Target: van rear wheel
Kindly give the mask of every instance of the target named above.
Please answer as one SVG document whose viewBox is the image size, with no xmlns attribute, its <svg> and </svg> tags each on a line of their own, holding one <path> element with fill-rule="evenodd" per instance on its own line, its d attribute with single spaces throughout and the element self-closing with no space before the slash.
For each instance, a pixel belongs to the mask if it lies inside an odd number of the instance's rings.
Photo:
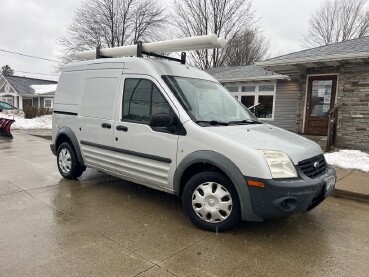
<svg viewBox="0 0 369 277">
<path fill-rule="evenodd" d="M 70 145 L 68 142 L 63 142 L 59 147 L 57 153 L 57 165 L 60 173 L 64 178 L 72 180 L 77 178 L 80 177 L 84 170 L 84 169 L 80 164 L 77 158 L 74 150 Z"/>
<path fill-rule="evenodd" d="M 182 202 L 184 210 L 188 217 L 194 225 L 202 229 L 210 231 L 217 231 L 221 232 L 233 228 L 240 220 L 240 206 L 237 192 L 233 185 L 227 177 L 217 172 L 208 171 L 199 173 L 190 178 L 184 189 L 182 197 Z"/>
</svg>

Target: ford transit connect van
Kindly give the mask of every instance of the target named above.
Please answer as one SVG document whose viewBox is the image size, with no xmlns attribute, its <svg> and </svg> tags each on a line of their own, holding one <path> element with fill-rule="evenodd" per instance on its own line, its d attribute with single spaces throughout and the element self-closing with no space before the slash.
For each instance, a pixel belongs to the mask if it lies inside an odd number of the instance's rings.
<svg viewBox="0 0 369 277">
<path fill-rule="evenodd" d="M 55 97 L 53 120 L 53 129 L 51 149 L 57 158 L 57 165 L 61 175 L 68 179 L 77 179 L 87 166 L 130 181 L 182 197 L 184 211 L 193 224 L 206 230 L 221 231 L 231 228 L 240 220 L 254 221 L 306 212 L 314 208 L 326 198 L 335 187 L 336 173 L 326 162 L 319 146 L 315 143 L 295 134 L 265 123 L 261 122 L 220 84 L 212 77 L 203 71 L 180 63 L 135 57 L 128 57 L 83 61 L 68 65 L 62 70 Z"/>
</svg>

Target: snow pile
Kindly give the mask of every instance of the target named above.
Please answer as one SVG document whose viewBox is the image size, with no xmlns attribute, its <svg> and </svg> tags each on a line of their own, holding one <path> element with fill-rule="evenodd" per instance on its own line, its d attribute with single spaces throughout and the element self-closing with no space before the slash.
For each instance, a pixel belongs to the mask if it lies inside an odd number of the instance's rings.
<svg viewBox="0 0 369 277">
<path fill-rule="evenodd" d="M 24 117 L 24 113 L 20 111 L 2 111 L 4 112 L 0 112 L 0 118 L 4 118 L 13 119 L 16 121 L 11 125 L 11 130 L 20 129 L 51 129 L 52 127 L 52 115 L 46 115 L 39 117 L 38 117 L 31 119 L 25 119 Z"/>
<path fill-rule="evenodd" d="M 31 85 L 31 88 L 34 89 L 36 94 L 44 94 L 52 92 L 55 92 L 57 87 L 57 84 L 53 84 L 49 85 Z"/>
<path fill-rule="evenodd" d="M 328 164 L 342 168 L 347 169 L 353 169 L 360 170 L 365 172 L 369 172 L 369 155 L 365 153 L 358 150 L 339 150 L 338 152 L 328 153 L 325 154 L 325 158 L 328 163 Z"/>
</svg>

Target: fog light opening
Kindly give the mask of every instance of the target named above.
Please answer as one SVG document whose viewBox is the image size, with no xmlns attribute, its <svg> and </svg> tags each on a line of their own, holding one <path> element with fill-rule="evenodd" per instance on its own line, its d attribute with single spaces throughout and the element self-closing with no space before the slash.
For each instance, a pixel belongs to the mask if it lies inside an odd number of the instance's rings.
<svg viewBox="0 0 369 277">
<path fill-rule="evenodd" d="M 290 197 L 286 197 L 284 198 L 278 199 L 274 201 L 274 206 L 278 209 L 284 212 L 289 212 L 295 210 L 297 206 L 298 202 L 296 198 Z"/>
</svg>

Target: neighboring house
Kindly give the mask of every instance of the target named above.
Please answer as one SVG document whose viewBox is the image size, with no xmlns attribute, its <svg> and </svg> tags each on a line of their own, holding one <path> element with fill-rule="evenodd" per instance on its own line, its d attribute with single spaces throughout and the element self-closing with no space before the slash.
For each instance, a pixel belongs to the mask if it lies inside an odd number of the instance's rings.
<svg viewBox="0 0 369 277">
<path fill-rule="evenodd" d="M 55 81 L 31 78 L 16 76 L 0 76 L 0 100 L 7 102 L 13 105 L 19 109 L 23 109 L 28 106 L 32 106 L 40 108 L 53 108 L 54 98 L 57 82 Z"/>
<path fill-rule="evenodd" d="M 328 126 L 327 112 L 336 104 L 340 105 L 338 112 L 338 125 L 336 142 L 337 146 L 369 151 L 369 36 L 289 54 L 255 63 L 260 67 L 290 76 L 292 82 L 298 82 L 298 95 L 296 125 L 298 133 L 317 135 L 326 135 Z"/>
<path fill-rule="evenodd" d="M 248 66 L 222 67 L 205 70 L 225 86 L 240 101 L 248 108 L 261 103 L 261 108 L 257 113 L 260 120 L 285 129 L 296 132 L 296 118 L 299 86 L 299 82 L 290 80 L 289 76 L 284 75 L 269 71 L 255 65 Z"/>
</svg>

